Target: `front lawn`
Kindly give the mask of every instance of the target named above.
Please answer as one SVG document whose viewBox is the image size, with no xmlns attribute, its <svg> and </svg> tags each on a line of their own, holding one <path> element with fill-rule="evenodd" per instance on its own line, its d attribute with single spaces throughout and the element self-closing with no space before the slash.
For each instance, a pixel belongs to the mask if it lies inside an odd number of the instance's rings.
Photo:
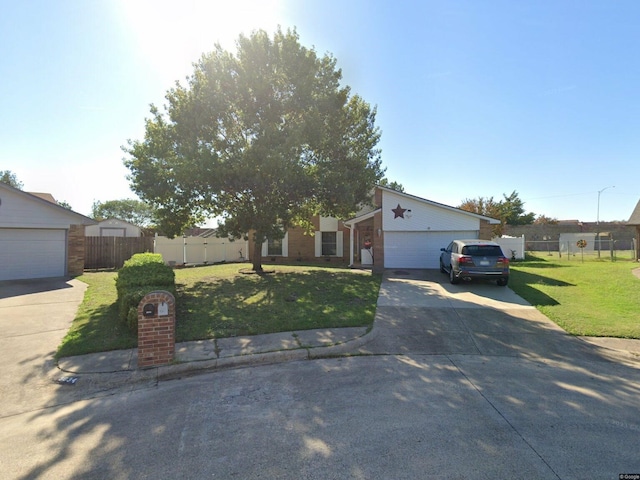
<svg viewBox="0 0 640 480">
<path fill-rule="evenodd" d="M 287 331 L 337 327 L 369 326 L 373 323 L 381 277 L 366 271 L 339 268 L 302 266 L 264 266 L 275 273 L 260 275 L 240 273 L 248 264 L 224 264 L 175 270 L 177 291 L 176 338 L 178 342 L 212 338 L 271 333 Z M 131 348 L 137 346 L 137 337 L 126 329 L 117 317 L 115 281 L 116 273 L 110 272 L 87 273 L 77 278 L 90 285 L 73 324 L 58 350 L 57 357 L 69 356 L 110 350 Z"/>
<path fill-rule="evenodd" d="M 630 261 L 614 261 L 585 257 L 584 263 L 579 256 L 570 260 L 553 257 L 528 256 L 526 261 L 511 263 L 510 287 L 569 333 L 574 335 L 619 337 L 624 338 L 640 338 L 640 280 L 631 273 L 632 269 L 638 268 L 638 264 Z"/>
</svg>

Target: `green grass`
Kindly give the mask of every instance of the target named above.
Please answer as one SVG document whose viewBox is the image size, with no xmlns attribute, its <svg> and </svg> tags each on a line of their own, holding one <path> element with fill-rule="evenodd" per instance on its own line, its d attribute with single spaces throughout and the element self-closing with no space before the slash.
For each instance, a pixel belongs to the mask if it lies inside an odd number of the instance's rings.
<svg viewBox="0 0 640 480">
<path fill-rule="evenodd" d="M 381 277 L 368 272 L 341 268 L 302 266 L 265 266 L 265 270 L 274 272 L 261 275 L 240 273 L 245 264 L 227 264 L 176 270 L 177 303 L 176 320 L 176 338 L 178 342 L 212 338 L 218 338 L 320 328 L 370 326 L 373 322 Z M 117 319 L 115 281 L 116 273 L 111 272 L 86 273 L 77 279 L 90 285 L 72 326 L 57 352 L 57 357 L 136 347 L 137 339 Z"/>
<path fill-rule="evenodd" d="M 564 258 L 528 256 L 526 261 L 511 263 L 510 287 L 569 333 L 575 335 L 620 337 L 625 338 L 640 338 L 640 280 L 630 272 L 639 265 L 635 262 L 625 261 L 612 262 L 607 258 L 585 257 L 583 262 L 579 256 Z"/>
<path fill-rule="evenodd" d="M 137 338 L 124 324 L 118 320 L 118 311 L 116 303 L 115 272 L 102 272 L 98 273 L 87 273 L 77 278 L 88 285 L 83 301 L 79 308 L 71 327 L 64 338 L 56 354 L 57 358 L 68 356 L 104 351 L 130 348 L 137 345 Z"/>
</svg>

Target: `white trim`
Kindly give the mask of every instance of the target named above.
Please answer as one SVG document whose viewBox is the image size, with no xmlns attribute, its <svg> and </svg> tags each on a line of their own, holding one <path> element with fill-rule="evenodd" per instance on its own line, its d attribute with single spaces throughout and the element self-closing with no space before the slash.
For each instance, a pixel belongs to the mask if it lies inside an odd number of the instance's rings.
<svg viewBox="0 0 640 480">
<path fill-rule="evenodd" d="M 328 255 L 331 257 L 343 257 L 343 251 L 344 247 L 343 238 L 343 231 L 338 230 L 336 231 L 332 230 L 330 231 L 316 231 L 314 235 L 315 237 L 314 243 L 315 251 L 315 257 L 323 257 L 322 252 L 322 233 L 336 233 L 336 255 Z"/>
<path fill-rule="evenodd" d="M 344 222 L 344 225 L 348 227 L 348 228 L 352 228 L 354 225 L 370 218 L 374 217 L 375 214 L 382 211 L 382 208 L 377 208 L 377 209 L 362 215 L 358 217 L 355 217 Z"/>
</svg>

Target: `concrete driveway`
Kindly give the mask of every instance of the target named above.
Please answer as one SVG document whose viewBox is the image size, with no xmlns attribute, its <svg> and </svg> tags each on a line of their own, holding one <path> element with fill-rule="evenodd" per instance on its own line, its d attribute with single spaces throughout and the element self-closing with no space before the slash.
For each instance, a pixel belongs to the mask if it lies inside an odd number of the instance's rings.
<svg viewBox="0 0 640 480">
<path fill-rule="evenodd" d="M 435 270 L 387 270 L 381 286 L 375 323 L 376 334 L 375 339 L 361 349 L 361 353 L 378 354 L 406 354 L 515 356 L 535 360 L 550 360 L 575 361 L 607 358 L 621 360 L 612 350 L 597 347 L 568 334 L 545 316 L 508 288 L 496 286 L 495 282 L 465 282 L 451 286 L 446 276 Z"/>
<path fill-rule="evenodd" d="M 0 282 L 0 361 L 4 372 L 0 377 L 0 412 L 3 416 L 21 412 L 55 402 L 55 389 L 51 389 L 51 383 L 56 376 L 61 376 L 54 363 L 53 356 L 62 339 L 68 330 L 84 295 L 87 285 L 77 280 L 57 279 Z"/>
</svg>

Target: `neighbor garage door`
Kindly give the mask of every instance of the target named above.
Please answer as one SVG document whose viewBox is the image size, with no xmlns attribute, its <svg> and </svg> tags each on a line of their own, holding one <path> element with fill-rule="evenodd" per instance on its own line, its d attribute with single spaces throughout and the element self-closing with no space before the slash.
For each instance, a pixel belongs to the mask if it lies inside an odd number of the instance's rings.
<svg viewBox="0 0 640 480">
<path fill-rule="evenodd" d="M 0 229 L 0 280 L 7 280 L 54 277 L 64 276 L 66 268 L 66 230 L 25 229 Z"/>
<path fill-rule="evenodd" d="M 385 232 L 384 242 L 385 254 L 385 268 L 439 268 L 440 248 L 446 247 L 452 240 L 457 239 L 477 238 L 477 231 L 454 231 L 450 232 Z"/>
</svg>

